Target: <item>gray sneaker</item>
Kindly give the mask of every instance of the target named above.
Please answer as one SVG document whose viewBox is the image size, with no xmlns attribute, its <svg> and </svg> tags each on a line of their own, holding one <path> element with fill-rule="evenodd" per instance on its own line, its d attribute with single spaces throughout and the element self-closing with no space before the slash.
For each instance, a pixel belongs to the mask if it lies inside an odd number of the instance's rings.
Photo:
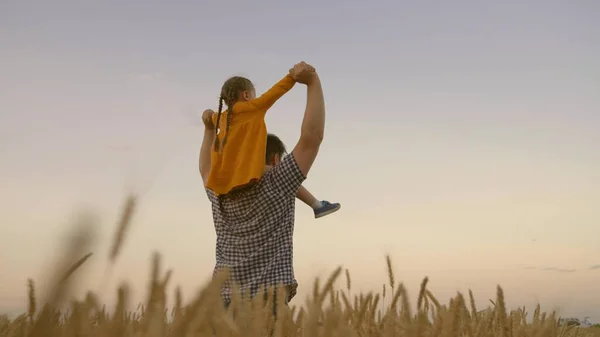
<svg viewBox="0 0 600 337">
<path fill-rule="evenodd" d="M 318 209 L 314 209 L 314 212 L 315 218 L 319 218 L 333 213 L 337 211 L 341 208 L 341 204 L 339 203 L 331 203 L 328 201 L 324 200 L 320 202 L 322 202 L 322 206 Z"/>
</svg>

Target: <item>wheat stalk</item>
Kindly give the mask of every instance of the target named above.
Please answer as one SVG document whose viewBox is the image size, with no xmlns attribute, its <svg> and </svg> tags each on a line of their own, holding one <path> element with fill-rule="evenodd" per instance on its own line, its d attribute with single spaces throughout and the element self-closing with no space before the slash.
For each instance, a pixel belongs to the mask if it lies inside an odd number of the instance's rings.
<svg viewBox="0 0 600 337">
<path fill-rule="evenodd" d="M 390 289 L 388 294 L 387 284 L 383 283 L 381 294 L 359 293 L 350 298 L 351 284 L 349 271 L 345 268 L 346 282 L 345 289 L 336 289 L 335 284 L 342 272 L 342 267 L 336 268 L 322 285 L 318 278 L 314 281 L 313 293 L 306 306 L 289 309 L 283 304 L 283 286 L 273 288 L 277 293 L 276 299 L 269 295 L 266 306 L 261 296 L 250 298 L 247 291 L 242 294 L 239 285 L 233 284 L 232 302 L 228 310 L 223 309 L 219 290 L 228 279 L 228 271 L 219 272 L 201 288 L 196 297 L 185 307 L 180 287 L 175 288 L 175 299 L 170 322 L 167 316 L 167 287 L 172 274 L 170 269 L 161 273 L 161 257 L 157 252 L 152 256 L 150 280 L 145 303 L 140 303 L 134 312 L 128 310 L 130 291 L 126 282 L 118 287 L 116 306 L 112 314 L 100 304 L 101 298 L 88 291 L 83 301 L 73 299 L 68 310 L 60 311 L 54 304 L 67 293 L 67 284 L 75 281 L 74 272 L 90 258 L 91 252 L 82 256 L 89 243 L 80 235 L 75 235 L 60 265 L 70 267 L 56 269 L 63 272 L 56 280 L 57 287 L 37 316 L 37 300 L 33 279 L 27 281 L 28 302 L 27 312 L 13 319 L 0 316 L 0 336 L 13 337 L 27 336 L 34 337 L 200 337 L 204 336 L 253 337 L 275 336 L 280 337 L 371 337 L 593 337 L 595 330 L 570 328 L 565 325 L 559 327 L 556 313 L 543 313 L 539 304 L 535 308 L 532 321 L 527 323 L 525 307 L 508 311 L 503 290 L 499 285 L 496 289 L 496 297 L 487 308 L 478 311 L 473 294 L 469 289 L 469 304 L 460 292 L 446 302 L 439 301 L 427 288 L 429 279 L 425 276 L 420 285 L 415 313 L 410 307 L 409 294 L 403 282 L 397 282 L 393 274 L 390 255 L 385 256 Z M 123 237 L 132 215 L 134 202 L 129 201 L 124 211 L 109 259 L 114 262 L 123 243 Z M 273 320 L 272 305 L 276 300 L 278 320 Z M 383 304 L 387 296 L 392 298 L 386 310 Z M 80 259 L 68 265 L 75 257 Z"/>
</svg>

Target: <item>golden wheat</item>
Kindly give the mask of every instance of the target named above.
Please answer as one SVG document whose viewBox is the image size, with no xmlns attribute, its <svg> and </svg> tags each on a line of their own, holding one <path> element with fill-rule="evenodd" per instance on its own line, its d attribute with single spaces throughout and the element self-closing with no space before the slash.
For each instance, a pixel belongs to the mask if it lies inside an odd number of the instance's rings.
<svg viewBox="0 0 600 337">
<path fill-rule="evenodd" d="M 271 318 L 269 306 L 255 299 L 236 299 L 234 319 L 232 310 L 226 311 L 220 304 L 219 289 L 227 275 L 220 275 L 206 285 L 194 300 L 184 306 L 178 289 L 174 309 L 167 315 L 165 288 L 169 279 L 170 272 L 151 280 L 146 304 L 135 312 L 126 312 L 128 288 L 125 284 L 118 289 L 118 303 L 112 316 L 98 306 L 96 296 L 90 292 L 84 301 L 73 301 L 68 313 L 62 313 L 48 304 L 34 317 L 35 299 L 33 282 L 28 283 L 30 308 L 28 312 L 12 320 L 0 318 L 0 336 L 42 336 L 47 337 L 70 336 L 142 336 L 146 337 L 173 336 L 225 336 L 267 336 L 270 330 L 277 336 L 496 336 L 595 336 L 594 329 L 581 329 L 558 326 L 556 314 L 544 315 L 537 307 L 533 322 L 527 324 L 524 309 L 520 308 L 509 313 L 505 309 L 502 288 L 498 287 L 498 291 L 494 305 L 478 312 L 475 307 L 473 296 L 470 292 L 471 311 L 460 293 L 450 300 L 449 305 L 442 305 L 426 290 L 427 278 L 422 281 L 416 313 L 411 313 L 405 286 L 400 282 L 395 294 L 400 306 L 395 310 L 390 306 L 383 312 L 378 304 L 379 294 L 368 293 L 356 295 L 358 306 L 354 308 L 345 297 L 344 291 L 337 292 L 333 287 L 335 280 L 340 274 L 342 268 L 338 268 L 321 288 L 315 279 L 315 291 L 303 308 L 278 306 L 279 318 L 275 323 Z M 431 307 L 424 305 L 426 297 L 438 304 Z M 154 265 L 158 265 L 159 257 L 155 254 Z M 328 298 L 328 307 L 323 305 Z"/>
<path fill-rule="evenodd" d="M 415 312 L 410 306 L 405 285 L 395 280 L 390 256 L 386 256 L 391 302 L 386 306 L 378 304 L 386 298 L 386 284 L 381 293 L 351 294 L 350 272 L 345 269 L 346 289 L 336 289 L 333 285 L 344 269 L 338 267 L 321 287 L 320 278 L 314 279 L 313 292 L 302 307 L 282 305 L 283 295 L 280 288 L 277 298 L 277 321 L 272 317 L 273 295 L 269 296 L 265 305 L 261 296 L 250 298 L 240 295 L 239 288 L 234 288 L 231 305 L 226 309 L 222 305 L 219 291 L 228 276 L 226 272 L 219 273 L 185 306 L 178 286 L 175 292 L 175 304 L 169 314 L 166 304 L 167 295 L 166 290 L 171 274 L 170 269 L 162 275 L 160 254 L 154 253 L 152 261 L 152 268 L 146 301 L 133 312 L 128 312 L 129 287 L 125 283 L 117 289 L 117 304 L 113 313 L 107 313 L 96 294 L 89 292 L 83 300 L 72 300 L 68 312 L 60 312 L 55 304 L 68 294 L 67 281 L 91 254 L 85 255 L 56 277 L 54 290 L 39 311 L 33 279 L 28 281 L 28 311 L 13 319 L 0 315 L 0 337 L 155 337 L 246 336 L 253 337 L 278 336 L 302 337 L 332 336 L 365 337 L 369 336 L 388 337 L 459 337 L 497 337 L 598 336 L 598 330 L 560 326 L 555 313 L 542 313 L 539 304 L 535 309 L 531 322 L 527 321 L 525 307 L 507 312 L 503 289 L 498 285 L 495 301 L 485 309 L 477 311 L 473 293 L 469 290 L 469 309 L 462 293 L 457 293 L 446 305 L 440 303 L 427 288 L 428 278 L 424 278 L 421 284 Z M 132 216 L 135 198 L 128 198 L 109 259 L 112 265 L 123 242 L 124 234 Z M 79 257 L 87 246 L 81 235 L 75 235 L 75 240 L 61 261 L 62 265 Z"/>
</svg>

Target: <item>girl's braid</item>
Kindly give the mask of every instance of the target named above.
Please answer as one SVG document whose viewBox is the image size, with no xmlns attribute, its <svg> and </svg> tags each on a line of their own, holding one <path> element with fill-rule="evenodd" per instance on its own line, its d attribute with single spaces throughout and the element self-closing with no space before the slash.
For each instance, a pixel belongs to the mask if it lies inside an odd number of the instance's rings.
<svg viewBox="0 0 600 337">
<path fill-rule="evenodd" d="M 238 94 L 241 88 L 239 87 L 241 83 L 240 79 L 236 78 L 230 87 L 226 96 L 227 113 L 226 126 L 225 132 L 223 136 L 223 142 L 222 140 L 221 150 L 225 146 L 230 127 L 232 115 L 233 115 L 233 107 L 236 103 Z"/>
<path fill-rule="evenodd" d="M 231 120 L 233 113 L 233 107 L 235 104 L 235 100 L 231 99 L 229 103 L 228 104 L 228 109 L 226 121 L 226 128 L 223 140 L 223 142 L 222 146 L 224 147 L 226 143 L 227 139 L 227 136 L 229 132 L 231 121 Z M 235 92 L 233 89 L 232 92 L 229 93 L 231 93 Z"/>
<path fill-rule="evenodd" d="M 215 126 L 215 133 L 214 150 L 218 152 L 220 145 L 220 141 L 218 135 L 220 120 L 222 112 L 224 98 L 222 94 L 219 99 L 219 103 L 217 119 Z"/>
<path fill-rule="evenodd" d="M 233 107 L 238 99 L 239 92 L 247 89 L 252 86 L 251 82 L 245 78 L 241 77 L 232 77 L 224 84 L 219 101 L 219 108 L 217 120 L 217 124 L 215 126 L 215 133 L 220 130 L 220 120 L 224 103 L 227 107 L 227 114 L 226 127 L 221 141 L 217 134 L 215 141 L 215 151 L 222 150 L 227 141 L 227 138 L 231 123 L 233 111 Z"/>
</svg>

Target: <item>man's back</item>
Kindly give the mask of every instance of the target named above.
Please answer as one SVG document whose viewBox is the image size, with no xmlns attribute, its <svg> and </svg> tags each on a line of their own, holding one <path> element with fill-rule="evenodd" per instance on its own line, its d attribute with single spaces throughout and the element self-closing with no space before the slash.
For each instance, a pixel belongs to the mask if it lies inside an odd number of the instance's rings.
<svg viewBox="0 0 600 337">
<path fill-rule="evenodd" d="M 213 217 L 217 239 L 215 272 L 225 267 L 230 268 L 231 278 L 245 291 L 249 291 L 253 297 L 263 286 L 275 286 L 280 283 L 286 286 L 289 293 L 288 300 L 295 295 L 297 284 L 294 276 L 293 263 L 293 241 L 295 202 L 295 193 L 305 178 L 292 155 L 288 155 L 280 163 L 271 169 L 250 189 L 219 199 L 212 191 L 206 190 L 212 205 Z M 226 286 L 222 291 L 222 296 L 227 303 L 230 299 L 230 287 Z"/>
</svg>

